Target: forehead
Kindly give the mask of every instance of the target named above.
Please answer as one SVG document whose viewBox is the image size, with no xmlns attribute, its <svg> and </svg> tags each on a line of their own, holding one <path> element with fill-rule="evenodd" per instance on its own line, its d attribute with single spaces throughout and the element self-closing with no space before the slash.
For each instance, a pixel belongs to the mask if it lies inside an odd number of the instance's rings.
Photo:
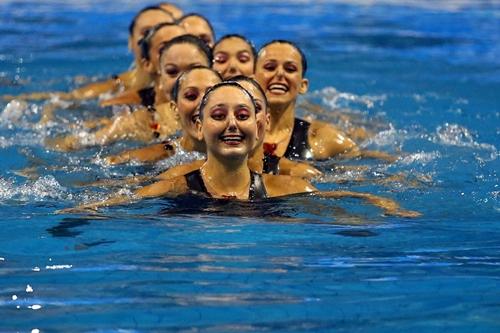
<svg viewBox="0 0 500 333">
<path fill-rule="evenodd" d="M 207 105 L 227 104 L 252 104 L 251 100 L 247 93 L 246 93 L 240 88 L 232 86 L 224 86 L 226 87 L 221 87 L 217 89 L 210 94 L 209 99 Z"/>
<path fill-rule="evenodd" d="M 181 84 L 182 87 L 190 85 L 204 86 L 213 85 L 213 83 L 220 82 L 220 78 L 215 73 L 210 70 L 206 69 L 196 69 L 188 73 L 182 81 Z"/>
<path fill-rule="evenodd" d="M 171 26 L 165 26 L 163 27 L 155 33 L 153 37 L 151 42 L 152 44 L 156 44 L 169 41 L 170 40 L 174 38 L 185 34 L 185 30 L 181 27 L 179 26 L 173 25 Z"/>
<path fill-rule="evenodd" d="M 243 51 L 241 50 L 251 51 L 251 46 L 246 42 L 240 38 L 234 37 L 230 38 L 227 38 L 222 41 L 216 46 L 214 50 L 215 52 L 222 51 L 226 52 L 229 51 Z"/>
<path fill-rule="evenodd" d="M 294 62 L 300 64 L 302 60 L 301 55 L 296 48 L 291 45 L 283 43 L 275 43 L 267 46 L 259 52 L 258 57 L 258 61 L 267 60 L 272 60 L 288 62 Z"/>
<path fill-rule="evenodd" d="M 166 13 L 159 10 L 149 10 L 142 13 L 136 20 L 134 30 L 137 32 L 145 28 L 152 27 L 159 23 L 166 22 L 173 23 L 171 16 Z"/>
<path fill-rule="evenodd" d="M 192 44 L 188 43 L 183 43 L 181 44 L 177 44 L 172 46 L 167 50 L 163 54 L 162 59 L 162 63 L 167 63 L 186 64 L 190 64 L 202 61 L 200 63 L 208 66 L 208 60 L 205 54 L 196 46 Z"/>
<path fill-rule="evenodd" d="M 196 16 L 189 16 L 182 21 L 181 25 L 185 25 L 188 28 L 199 28 L 205 29 L 210 31 L 210 28 L 208 24 L 203 18 Z"/>
</svg>

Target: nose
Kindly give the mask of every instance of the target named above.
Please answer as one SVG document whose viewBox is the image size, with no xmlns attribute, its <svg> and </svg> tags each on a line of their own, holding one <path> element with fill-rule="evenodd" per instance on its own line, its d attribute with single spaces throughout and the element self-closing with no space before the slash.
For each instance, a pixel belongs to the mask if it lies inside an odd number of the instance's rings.
<svg viewBox="0 0 500 333">
<path fill-rule="evenodd" d="M 228 73 L 233 74 L 239 73 L 237 72 L 239 71 L 235 60 L 230 60 L 229 64 L 228 65 Z"/>
<path fill-rule="evenodd" d="M 231 114 L 228 118 L 228 131 L 233 132 L 235 132 L 237 128 L 237 121 L 235 115 Z"/>
<path fill-rule="evenodd" d="M 281 79 L 282 78 L 284 77 L 284 70 L 281 66 L 277 66 L 279 67 L 276 70 L 276 74 L 277 78 Z"/>
</svg>

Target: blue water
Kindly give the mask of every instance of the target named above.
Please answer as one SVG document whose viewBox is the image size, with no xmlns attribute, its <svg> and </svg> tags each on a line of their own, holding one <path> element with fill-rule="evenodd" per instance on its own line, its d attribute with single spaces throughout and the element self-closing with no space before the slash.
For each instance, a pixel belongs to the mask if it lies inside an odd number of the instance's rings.
<svg viewBox="0 0 500 333">
<path fill-rule="evenodd" d="M 148 331 L 215 332 L 260 331 L 283 332 L 499 332 L 500 326 L 500 219 L 498 150 L 500 129 L 500 7 L 496 1 L 377 1 L 335 1 L 326 2 L 216 1 L 178 2 L 188 12 L 203 12 L 212 22 L 219 37 L 227 33 L 244 33 L 259 46 L 272 38 L 296 40 L 309 56 L 311 89 L 306 98 L 328 109 L 345 108 L 352 118 L 377 129 L 377 135 L 361 145 L 401 155 L 391 166 L 372 161 L 328 161 L 317 164 L 326 174 L 314 183 L 320 188 L 367 191 L 398 200 L 404 207 L 422 212 L 423 216 L 412 220 L 382 216 L 379 210 L 352 200 L 332 200 L 297 197 L 257 204 L 225 204 L 158 199 L 103 210 L 93 215 L 56 215 L 53 211 L 105 197 L 118 189 L 79 186 L 83 182 L 140 173 L 153 173 L 190 157 L 183 156 L 154 167 L 104 167 L 98 158 L 131 145 L 126 143 L 69 154 L 47 151 L 42 144 L 44 138 L 64 131 L 60 126 L 36 127 L 43 103 L 0 104 L 0 332 L 144 332 Z M 127 26 L 135 11 L 148 3 L 132 1 L 6 1 L 0 3 L 0 94 L 70 89 L 81 81 L 103 79 L 128 67 L 132 58 L 126 51 Z M 70 122 L 100 113 L 94 100 L 60 111 L 57 116 Z M 335 165 L 366 165 L 366 171 L 333 172 Z M 388 175 L 403 174 L 405 180 L 383 181 Z M 311 114 L 327 121 L 332 117 L 328 114 Z"/>
</svg>

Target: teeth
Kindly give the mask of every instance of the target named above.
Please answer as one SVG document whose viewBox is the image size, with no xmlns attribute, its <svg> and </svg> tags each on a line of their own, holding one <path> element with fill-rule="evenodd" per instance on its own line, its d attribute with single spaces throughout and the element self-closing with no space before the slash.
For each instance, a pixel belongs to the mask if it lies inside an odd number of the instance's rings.
<svg viewBox="0 0 500 333">
<path fill-rule="evenodd" d="M 269 90 L 276 90 L 285 91 L 285 93 L 288 89 L 288 87 L 286 85 L 282 84 L 272 84 L 269 86 Z"/>
</svg>

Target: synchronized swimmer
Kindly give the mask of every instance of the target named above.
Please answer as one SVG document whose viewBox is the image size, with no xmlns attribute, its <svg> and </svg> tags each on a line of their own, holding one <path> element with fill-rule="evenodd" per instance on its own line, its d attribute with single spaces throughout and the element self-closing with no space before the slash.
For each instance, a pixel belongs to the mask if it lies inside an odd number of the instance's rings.
<svg viewBox="0 0 500 333">
<path fill-rule="evenodd" d="M 274 40 L 265 44 L 257 51 L 251 41 L 239 34 L 228 34 L 216 41 L 213 27 L 204 16 L 194 13 L 184 14 L 180 8 L 170 3 L 163 3 L 143 8 L 133 19 L 129 27 L 129 48 L 135 57 L 132 68 L 108 80 L 87 85 L 69 92 L 43 92 L 4 97 L 4 99 L 48 99 L 41 120 L 42 125 L 53 120 L 53 114 L 60 106 L 56 101 L 100 98 L 99 105 L 105 107 L 117 105 L 125 109 L 111 118 L 85 119 L 81 124 L 87 127 L 86 135 L 70 135 L 46 139 L 48 148 L 64 151 L 70 151 L 91 146 L 103 146 L 124 140 L 141 141 L 145 146 L 108 156 L 103 160 L 110 164 L 120 164 L 132 162 L 154 163 L 177 154 L 181 150 L 201 153 L 205 158 L 176 166 L 153 177 L 139 176 L 122 183 L 150 181 L 155 183 L 138 188 L 132 196 L 115 195 L 102 202 L 87 203 L 63 212 L 72 212 L 119 204 L 150 197 L 191 194 L 223 200 L 263 200 L 267 198 L 303 194 L 332 198 L 348 197 L 361 199 L 382 209 L 385 214 L 415 218 L 419 213 L 403 209 L 393 200 L 366 193 L 347 191 L 318 191 L 309 181 L 322 174 L 315 166 L 315 162 L 332 158 L 375 158 L 391 163 L 395 157 L 383 152 L 362 150 L 350 136 L 334 124 L 296 116 L 297 98 L 308 92 L 307 61 L 304 53 L 295 43 L 285 40 Z"/>
</svg>

